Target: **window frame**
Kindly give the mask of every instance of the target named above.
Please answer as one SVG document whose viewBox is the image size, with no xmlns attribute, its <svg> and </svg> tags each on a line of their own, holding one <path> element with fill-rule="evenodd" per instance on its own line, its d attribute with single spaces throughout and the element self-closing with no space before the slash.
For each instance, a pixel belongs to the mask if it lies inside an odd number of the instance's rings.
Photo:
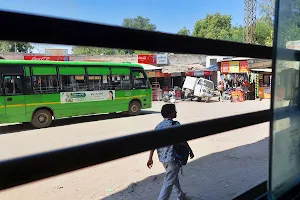
<svg viewBox="0 0 300 200">
<path fill-rule="evenodd" d="M 99 89 L 102 90 L 110 90 L 112 88 L 111 83 L 111 68 L 110 66 L 102 65 L 103 66 L 99 65 L 87 65 L 86 68 L 86 73 L 87 85 L 87 89 L 88 91 L 92 91 L 94 90 L 90 90 L 89 85 L 89 81 L 88 83 L 89 79 L 88 80 L 89 76 L 101 76 L 101 86 L 99 87 L 104 87 L 103 84 L 103 76 L 107 76 L 108 84 L 109 85 L 106 85 L 108 89 Z M 90 67 L 106 68 L 108 69 L 108 74 L 92 74 L 94 73 L 89 74 L 88 69 Z"/>
<path fill-rule="evenodd" d="M 77 67 L 84 68 L 84 73 L 83 75 L 81 74 L 71 74 L 73 73 L 67 74 L 60 74 L 60 67 L 69 67 L 72 65 L 59 65 L 61 66 L 57 66 L 57 71 L 59 87 L 59 92 L 75 92 L 84 91 L 88 91 L 87 74 L 87 69 L 85 65 L 71 66 L 73 67 Z M 61 84 L 60 86 L 62 79 L 61 81 L 61 77 L 63 77 L 64 76 L 74 76 L 75 79 L 75 76 L 80 76 L 84 76 L 85 86 L 85 90 L 71 91 L 67 91 L 63 89 L 61 89 L 65 87 L 63 87 L 61 88 Z"/>
<path fill-rule="evenodd" d="M 2 40 L 23 41 L 58 44 L 88 46 L 127 49 L 136 49 L 150 51 L 155 51 L 191 54 L 216 55 L 224 55 L 240 57 L 247 57 L 267 59 L 272 59 L 273 48 L 269 47 L 216 40 L 169 34 L 157 32 L 143 31 L 120 27 L 97 24 L 33 15 L 1 11 L 1 15 L 4 26 L 1 34 Z M 96 143 L 48 153 L 37 156 L 16 159 L 0 163 L 0 175 L 5 181 L 0 181 L 0 189 L 2 189 L 14 186 L 67 172 L 123 157 L 160 146 L 169 144 L 173 138 L 161 138 L 156 142 L 158 130 L 131 136 L 127 138 L 117 138 L 101 143 Z M 185 125 L 172 129 L 172 136 L 179 136 L 178 142 L 202 137 L 235 129 L 270 121 L 273 114 L 273 110 L 267 110 L 254 114 L 256 113 L 248 113 L 241 116 L 234 116 L 223 119 L 219 119 L 209 120 L 210 124 L 209 130 L 205 129 L 199 134 L 187 132 L 187 134 L 182 135 L 180 131 L 187 128 L 191 131 L 208 124 L 205 122 L 199 122 L 189 125 Z M 295 55 L 299 52 L 294 50 L 278 49 L 284 53 L 278 54 L 274 49 L 274 55 L 281 60 L 290 60 L 294 61 Z M 133 144 L 140 144 L 128 146 L 125 153 L 123 149 L 110 148 L 121 142 L 126 145 Z M 61 34 L 59 38 L 53 32 L 53 26 L 55 30 L 62 32 L 72 32 L 72 35 Z M 229 123 L 223 126 L 223 121 L 227 119 L 236 119 L 236 124 Z M 66 163 L 66 160 L 57 160 L 57 158 L 63 155 L 68 155 L 68 161 L 74 161 Z M 135 138 L 143 139 L 148 138 L 147 143 L 143 144 L 136 142 Z M 104 151 L 108 153 L 99 158 L 98 150 Z M 138 42 L 139 38 L 147 38 L 147 43 Z M 52 161 L 54 160 L 58 163 L 61 161 L 60 165 L 54 167 Z M 40 163 L 39 168 L 32 167 L 32 163 Z M 279 1 L 277 0 L 275 16 L 277 16 Z M 166 134 L 170 133 L 166 130 L 160 132 Z M 31 34 L 17 34 L 21 32 L 29 33 Z M 204 46 L 207 48 L 199 48 L 199 46 Z M 218 127 L 214 126 L 218 123 Z M 143 148 L 139 145 L 144 145 Z M 45 23 L 38 23 L 41 21 Z"/>
<path fill-rule="evenodd" d="M 26 90 L 24 82 L 25 82 L 25 76 L 23 75 L 12 74 L 14 75 L 7 74 L 4 74 L 2 75 L 3 87 L 3 96 L 20 96 L 25 95 L 25 92 Z M 12 76 L 10 77 L 20 76 L 20 78 L 21 86 L 20 84 L 21 93 L 13 94 L 6 94 L 5 87 L 5 76 Z M 13 84 L 14 86 L 17 84 Z"/>
<path fill-rule="evenodd" d="M 56 94 L 60 92 L 59 81 L 57 75 L 32 75 L 31 77 L 30 75 L 32 86 L 31 84 L 32 94 Z M 48 76 L 49 78 L 50 76 L 53 77 L 57 78 L 56 79 L 57 84 L 56 91 L 54 90 L 49 90 L 49 92 L 34 92 L 37 90 L 34 90 L 34 88 L 35 84 L 34 77 L 46 77 L 46 81 Z M 26 85 L 27 87 L 27 84 Z"/>
<path fill-rule="evenodd" d="M 145 71 L 146 70 L 144 70 L 141 68 L 131 68 L 131 76 L 132 86 L 133 90 L 148 89 L 150 89 L 151 85 L 150 87 L 150 83 Z M 139 88 L 136 88 L 134 84 L 134 72 L 136 71 L 140 71 L 143 75 L 147 85 L 147 87 L 143 88 L 144 87 Z"/>
<path fill-rule="evenodd" d="M 131 69 L 132 69 L 131 67 L 117 66 L 110 66 L 110 81 L 111 89 L 114 90 L 133 90 L 133 84 L 131 76 Z M 121 88 L 120 89 L 116 89 L 113 84 L 113 76 L 125 76 L 129 76 L 130 86 L 130 88 L 129 89 L 125 89 Z M 122 68 L 127 69 L 129 70 L 129 74 L 113 74 L 112 69 L 115 68 Z M 122 80 L 122 77 L 120 79 L 120 84 Z M 121 83 L 120 85 L 122 85 Z"/>
</svg>

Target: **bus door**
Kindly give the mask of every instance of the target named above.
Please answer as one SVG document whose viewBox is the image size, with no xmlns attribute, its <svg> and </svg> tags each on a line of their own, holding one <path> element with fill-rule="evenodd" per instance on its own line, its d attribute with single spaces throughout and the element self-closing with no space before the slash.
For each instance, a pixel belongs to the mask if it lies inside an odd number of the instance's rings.
<svg viewBox="0 0 300 200">
<path fill-rule="evenodd" d="M 4 74 L 3 77 L 3 86 L 5 97 L 4 95 L 5 102 L 6 114 L 9 115 L 22 115 L 26 113 L 25 101 L 25 97 L 23 91 L 23 82 L 24 76 L 22 75 L 8 75 Z"/>
</svg>

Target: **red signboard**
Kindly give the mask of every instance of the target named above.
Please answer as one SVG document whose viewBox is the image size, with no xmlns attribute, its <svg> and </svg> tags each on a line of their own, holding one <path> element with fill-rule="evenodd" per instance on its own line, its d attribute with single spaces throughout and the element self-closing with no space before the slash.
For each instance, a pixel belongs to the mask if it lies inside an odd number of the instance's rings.
<svg viewBox="0 0 300 200">
<path fill-rule="evenodd" d="M 138 57 L 138 63 L 145 64 L 156 64 L 157 62 L 157 56 L 152 54 L 139 54 Z"/>
<path fill-rule="evenodd" d="M 221 73 L 229 73 L 230 71 L 230 62 L 228 61 L 224 61 L 226 62 L 221 62 Z"/>
<path fill-rule="evenodd" d="M 204 76 L 211 76 L 212 75 L 212 71 L 204 71 Z"/>
<path fill-rule="evenodd" d="M 42 56 L 38 55 L 38 56 L 29 55 L 25 55 L 24 58 L 24 60 L 38 60 L 53 61 L 69 61 L 70 59 L 70 57 L 68 56 Z"/>
<path fill-rule="evenodd" d="M 245 61 L 239 61 L 239 72 L 242 73 L 247 73 L 248 71 L 248 61 L 247 60 Z"/>
<path fill-rule="evenodd" d="M 187 71 L 186 73 L 185 71 L 185 76 L 193 76 L 193 71 Z"/>
<path fill-rule="evenodd" d="M 244 102 L 244 95 L 242 91 L 238 90 L 239 91 L 231 91 L 230 93 L 232 102 Z"/>
</svg>

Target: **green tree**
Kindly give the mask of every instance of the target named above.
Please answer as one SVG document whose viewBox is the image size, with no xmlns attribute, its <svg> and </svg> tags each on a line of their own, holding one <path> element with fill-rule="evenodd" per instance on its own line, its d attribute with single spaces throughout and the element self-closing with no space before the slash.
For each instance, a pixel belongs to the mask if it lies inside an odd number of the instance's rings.
<svg viewBox="0 0 300 200">
<path fill-rule="evenodd" d="M 103 48 L 91 47 L 73 46 L 75 47 L 72 47 L 73 54 L 76 55 L 113 55 L 117 53 L 118 51 L 114 49 Z"/>
<path fill-rule="evenodd" d="M 182 35 L 186 35 L 187 36 L 191 35 L 190 32 L 190 30 L 189 30 L 185 27 L 181 28 L 177 33 L 177 34 Z"/>
<path fill-rule="evenodd" d="M 275 3 L 275 0 L 261 0 L 261 2 L 259 4 L 259 12 L 261 16 L 260 19 L 268 24 L 273 26 L 274 20 Z"/>
<path fill-rule="evenodd" d="M 26 42 L 21 42 L 5 41 L 1 41 L 0 44 L 0 51 L 5 52 L 16 52 L 31 53 L 33 49 L 33 47 L 30 43 Z"/>
<path fill-rule="evenodd" d="M 238 42 L 242 43 L 243 41 L 243 28 L 240 24 L 240 26 L 235 26 L 231 28 L 231 33 L 229 34 L 230 36 L 229 41 Z"/>
<path fill-rule="evenodd" d="M 10 42 L 10 51 L 12 52 L 16 51 L 19 52 L 28 53 L 32 53 L 33 47 L 30 43 L 26 42 Z"/>
<path fill-rule="evenodd" d="M 256 43 L 259 45 L 269 46 L 272 45 L 272 40 L 273 26 L 271 25 L 262 18 L 260 19 L 258 19 L 256 23 L 256 28 L 255 32 L 256 36 Z"/>
<path fill-rule="evenodd" d="M 9 42 L 5 41 L 1 41 L 0 44 L 0 52 L 9 52 L 10 48 Z"/>
<path fill-rule="evenodd" d="M 86 47 L 74 46 L 72 49 L 74 55 L 105 55 L 124 54 L 129 54 L 138 53 L 139 51 L 130 50 L 112 49 L 106 48 Z M 139 17 L 131 18 L 125 18 L 123 21 L 122 25 L 123 27 L 139 29 L 146 30 L 155 31 L 156 29 L 156 25 L 152 24 L 150 21 L 150 19 L 142 17 L 143 16 L 137 16 Z M 146 53 L 150 52 L 144 51 L 142 52 Z"/>
<path fill-rule="evenodd" d="M 156 31 L 156 25 L 151 23 L 150 19 L 149 18 L 145 18 L 141 16 L 138 16 L 134 18 L 125 18 L 122 23 L 122 26 L 128 28 L 140 29 L 143 30 Z M 138 54 L 139 51 L 135 50 L 123 50 L 124 52 L 124 54 Z M 151 52 L 145 51 L 141 51 L 145 53 L 149 53 Z"/>
<path fill-rule="evenodd" d="M 193 36 L 204 38 L 212 39 L 229 40 L 230 40 L 231 36 L 231 16 L 229 15 L 222 15 L 218 12 L 214 14 L 207 14 L 205 18 L 201 20 L 196 21 L 195 26 L 194 24 Z"/>
<path fill-rule="evenodd" d="M 272 46 L 273 42 L 273 37 L 274 21 L 275 1 L 276 0 L 261 0 L 259 4 L 259 12 L 261 16 L 260 17 L 256 22 L 256 33 L 255 31 L 256 36 L 256 40 L 257 44 L 262 45 L 268 46 Z"/>
<path fill-rule="evenodd" d="M 134 18 L 125 18 L 122 23 L 123 28 L 124 27 L 138 29 L 153 31 L 156 31 L 156 25 L 151 23 L 149 18 L 145 18 L 141 16 L 138 16 Z"/>
</svg>

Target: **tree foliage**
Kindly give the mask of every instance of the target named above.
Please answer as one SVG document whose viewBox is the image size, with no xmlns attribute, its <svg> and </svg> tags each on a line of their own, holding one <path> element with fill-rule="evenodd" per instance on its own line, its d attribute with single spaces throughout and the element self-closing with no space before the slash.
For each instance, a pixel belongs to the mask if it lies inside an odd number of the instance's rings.
<svg viewBox="0 0 300 200">
<path fill-rule="evenodd" d="M 149 18 L 145 18 L 141 16 L 138 16 L 134 18 L 125 18 L 122 23 L 123 28 L 124 27 L 137 29 L 153 31 L 156 31 L 156 25 L 151 23 Z M 140 52 L 149 53 L 151 53 L 147 51 L 129 50 L 123 50 L 125 54 L 133 54 L 133 53 L 137 54 Z"/>
<path fill-rule="evenodd" d="M 261 16 L 260 17 L 256 22 L 256 30 L 255 32 L 256 36 L 256 40 L 257 44 L 262 45 L 268 46 L 272 46 L 273 42 L 273 37 L 274 21 L 275 1 L 276 0 L 261 0 L 261 2 L 259 4 L 259 12 Z"/>
<path fill-rule="evenodd" d="M 263 19 L 265 18 L 260 18 L 262 19 L 258 19 L 256 23 L 256 33 L 255 31 L 256 37 L 256 43 L 260 45 L 269 46 L 273 45 L 272 44 L 273 37 L 272 36 L 273 30 L 273 26 L 268 23 L 268 22 Z"/>
<path fill-rule="evenodd" d="M 105 48 L 90 47 L 74 46 L 73 45 L 72 50 L 74 55 L 92 55 L 90 56 L 99 55 L 113 55 L 118 53 L 118 50 Z"/>
<path fill-rule="evenodd" d="M 124 27 L 138 29 L 153 31 L 156 31 L 156 25 L 151 23 L 149 18 L 145 18 L 141 16 L 138 16 L 134 18 L 125 18 L 123 21 L 122 26 Z"/>
<path fill-rule="evenodd" d="M 16 52 L 31 53 L 33 49 L 33 47 L 30 43 L 26 42 L 21 42 L 5 41 L 1 41 L 0 44 L 0 51 L 3 52 Z"/>
<path fill-rule="evenodd" d="M 235 26 L 231 27 L 231 32 L 229 34 L 229 41 L 238 42 L 242 43 L 243 41 L 243 28 L 240 24 L 240 26 Z"/>
<path fill-rule="evenodd" d="M 259 4 L 259 12 L 261 16 L 261 18 L 260 19 L 268 24 L 273 26 L 274 20 L 275 3 L 275 0 L 262 0 Z"/>
<path fill-rule="evenodd" d="M 194 24 L 193 36 L 194 36 L 211 39 L 226 40 L 228 41 L 241 42 L 243 41 L 243 27 L 241 26 L 232 26 L 231 23 L 231 16 L 229 15 L 222 15 L 218 12 L 214 14 L 209 14 L 203 19 L 196 21 L 195 26 Z"/>
<path fill-rule="evenodd" d="M 214 14 L 209 14 L 203 19 L 197 21 L 194 26 L 193 35 L 199 37 L 211 39 L 225 40 L 229 41 L 238 42 L 243 42 L 243 26 L 239 25 L 240 26 L 231 26 L 231 15 L 221 15 L 219 12 Z M 274 13 L 272 5 L 273 0 L 267 0 L 265 3 L 260 5 L 262 14 L 261 18 L 257 20 L 256 27 L 256 43 L 260 45 L 265 45 L 270 46 L 272 45 L 273 31 L 273 18 L 272 14 Z"/>
<path fill-rule="evenodd" d="M 181 28 L 177 33 L 177 34 L 182 35 L 188 36 L 191 35 L 190 30 L 185 27 Z"/>
<path fill-rule="evenodd" d="M 130 54 L 142 52 L 145 53 L 150 53 L 146 51 L 124 50 L 121 50 L 105 48 L 85 47 L 77 46 L 73 46 L 72 50 L 75 55 L 105 55 L 124 54 Z M 156 30 L 156 25 L 151 23 L 150 19 L 142 17 L 143 16 L 137 16 L 139 17 L 131 18 L 125 18 L 123 21 L 122 26 L 124 27 L 138 29 L 154 31 Z"/>
<path fill-rule="evenodd" d="M 214 39 L 228 40 L 230 37 L 229 33 L 231 32 L 231 16 L 229 15 L 222 15 L 218 12 L 214 14 L 207 14 L 205 18 L 197 21 L 196 22 L 194 26 L 193 35 L 194 36 L 203 38 Z"/>
</svg>

